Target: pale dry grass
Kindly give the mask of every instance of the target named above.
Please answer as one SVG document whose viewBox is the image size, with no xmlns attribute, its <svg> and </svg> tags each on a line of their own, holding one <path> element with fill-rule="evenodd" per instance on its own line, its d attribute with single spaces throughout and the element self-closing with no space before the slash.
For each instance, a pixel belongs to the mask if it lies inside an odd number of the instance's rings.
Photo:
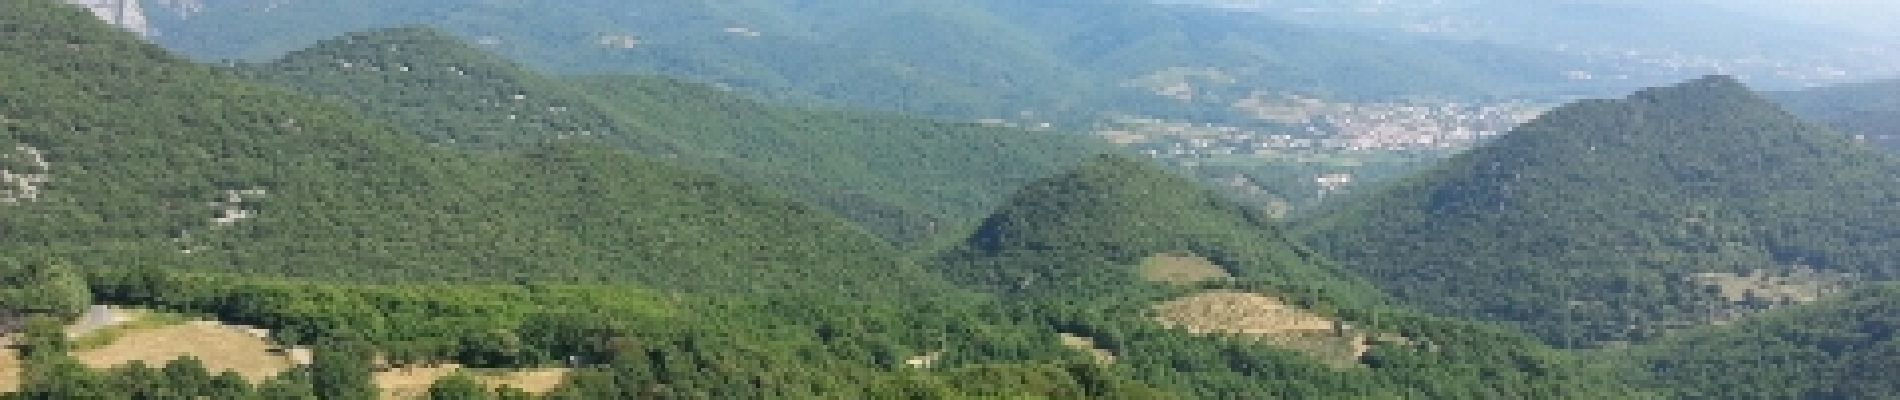
<svg viewBox="0 0 1900 400">
<path fill-rule="evenodd" d="M 1094 339 L 1089 337 L 1067 333 L 1061 333 L 1060 338 L 1063 345 L 1081 351 L 1088 353 L 1094 357 L 1096 361 L 1102 364 L 1113 364 L 1117 361 L 1117 357 L 1113 352 L 1098 347 Z"/>
<path fill-rule="evenodd" d="M 1198 335 L 1229 335 L 1252 338 L 1268 344 L 1305 353 L 1327 363 L 1339 366 L 1356 365 L 1359 357 L 1369 350 L 1365 336 L 1356 332 L 1339 321 L 1290 305 L 1280 299 L 1262 294 L 1231 291 L 1215 291 L 1188 296 L 1154 306 L 1156 322 L 1170 328 L 1181 329 Z"/>
<path fill-rule="evenodd" d="M 214 373 L 233 371 L 254 383 L 262 382 L 292 367 L 293 361 L 263 339 L 248 333 L 245 328 L 200 321 L 188 324 L 128 330 L 111 343 L 97 348 L 75 352 L 74 357 L 84 365 L 97 369 L 104 369 L 139 361 L 154 367 L 188 356 L 201 360 L 207 369 Z"/>
<path fill-rule="evenodd" d="M 382 392 L 382 399 L 398 400 L 422 398 L 436 381 L 464 370 L 462 366 L 454 364 L 444 364 L 433 366 L 410 366 L 391 369 L 375 373 L 373 377 L 375 383 Z M 477 381 L 491 388 L 512 387 L 533 394 L 545 394 L 557 388 L 572 371 L 565 368 L 542 368 L 535 369 L 504 371 L 485 371 L 469 370 L 469 374 Z"/>
<path fill-rule="evenodd" d="M 1140 263 L 1140 275 L 1148 281 L 1183 285 L 1213 280 L 1226 279 L 1233 277 L 1224 268 L 1203 257 L 1189 253 L 1177 252 L 1156 254 L 1145 259 Z"/>
<path fill-rule="evenodd" d="M 9 348 L 10 342 L 7 338 L 0 338 L 0 393 L 10 393 L 20 390 L 22 367 L 15 350 Z"/>
</svg>

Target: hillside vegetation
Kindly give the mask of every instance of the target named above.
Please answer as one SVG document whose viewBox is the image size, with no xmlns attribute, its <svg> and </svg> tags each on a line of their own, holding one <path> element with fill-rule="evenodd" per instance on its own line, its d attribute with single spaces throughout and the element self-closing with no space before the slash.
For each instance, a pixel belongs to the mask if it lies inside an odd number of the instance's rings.
<svg viewBox="0 0 1900 400">
<path fill-rule="evenodd" d="M 243 81 L 175 57 L 69 9 L 34 2 L 9 2 L 0 20 L 0 68 L 10 71 L 0 90 L 19 95 L 0 98 L 1 149 L 26 149 L 36 165 L 7 164 L 4 169 L 45 176 L 30 195 L 0 205 L 0 253 L 64 259 L 89 270 L 127 265 L 363 281 L 505 281 L 533 279 L 637 282 L 690 291 L 823 291 L 870 295 L 930 287 L 937 279 L 898 258 L 892 247 L 823 211 L 745 185 L 622 154 L 592 140 L 549 141 L 513 154 L 474 154 L 433 147 L 388 125 L 330 102 Z"/>
<path fill-rule="evenodd" d="M 973 221 L 1018 186 L 1108 148 L 1079 135 L 982 127 L 863 112 L 809 110 L 764 104 L 733 93 L 658 77 L 617 75 L 565 78 L 546 78 L 429 28 L 411 27 L 352 34 L 322 42 L 269 63 L 241 65 L 238 70 L 248 76 L 355 105 L 359 111 L 397 123 L 434 143 L 474 149 L 516 151 L 556 138 L 582 138 L 780 190 L 837 213 L 894 242 L 908 246 Z"/>
<path fill-rule="evenodd" d="M 1677 398 L 1706 399 L 1867 399 L 1900 397 L 1900 381 L 1895 380 L 1891 366 L 1900 364 L 1900 341 L 1894 333 L 1900 332 L 1900 287 L 1883 285 L 1824 302 L 1781 310 L 1733 325 L 1702 329 L 1615 354 L 1632 358 L 1637 369 L 1648 375 L 1643 382 L 1653 387 L 1670 388 Z"/>
<path fill-rule="evenodd" d="M 507 2 L 459 1 L 281 1 L 203 0 L 190 7 L 149 6 L 156 42 L 203 60 L 267 59 L 343 33 L 415 24 L 433 25 L 543 70 L 570 73 L 650 73 L 728 85 L 753 95 L 961 119 L 1000 118 L 1083 124 L 1117 113 L 1203 119 L 1234 117 L 1226 104 L 1183 104 L 1122 84 L 1173 67 L 1214 68 L 1239 76 L 1238 87 L 1325 93 L 1344 99 L 1421 95 L 1464 96 L 1548 90 L 1570 86 L 1561 73 L 1587 61 L 1543 52 L 1469 42 L 1395 38 L 1328 31 L 1246 15 L 1125 0 L 1090 0 L 1053 4 L 1000 0 L 949 2 L 916 0 L 799 2 L 753 0 L 713 2 L 672 0 L 631 3 L 604 0 Z"/>
<path fill-rule="evenodd" d="M 1236 279 L 1265 281 L 1323 291 L 1349 299 L 1377 298 L 1376 292 L 1355 277 L 1318 260 L 1314 253 L 1291 241 L 1265 213 L 1237 204 L 1185 177 L 1171 173 L 1147 161 L 1118 155 L 1103 155 L 1068 172 L 1030 184 L 990 216 L 966 239 L 938 255 L 939 270 L 956 281 L 995 292 L 1033 296 L 1126 293 L 1137 287 L 1168 288 L 1167 284 L 1143 279 L 1139 263 L 1152 257 L 1183 253 L 1207 259 Z"/>
<path fill-rule="evenodd" d="M 1900 248 L 1900 232 L 1889 216 L 1900 215 L 1900 161 L 1793 117 L 1728 77 L 1709 77 L 1670 87 L 1643 90 L 1625 99 L 1584 101 L 1557 109 L 1491 145 L 1460 156 L 1435 169 L 1304 224 L 1304 234 L 1324 253 L 1369 277 L 1400 300 L 1437 313 L 1513 323 L 1555 344 L 1579 346 L 1650 338 L 1668 330 L 1724 319 L 1736 314 L 1782 305 L 1765 297 L 1737 302 L 1723 297 L 1721 284 L 1703 277 L 1743 276 L 1892 279 L 1898 271 L 1888 256 Z"/>
<path fill-rule="evenodd" d="M 1770 97 L 1794 113 L 1812 121 L 1824 124 L 1846 134 L 1891 150 L 1900 150 L 1900 79 L 1856 84 L 1848 84 L 1790 92 L 1770 93 Z"/>
<path fill-rule="evenodd" d="M 1291 398 L 1425 397 L 1429 398 L 1508 397 L 1569 398 L 1639 396 L 1628 387 L 1520 335 L 1483 326 L 1432 318 L 1384 304 L 1384 297 L 1357 276 L 1347 273 L 1291 240 L 1264 213 L 1240 205 L 1145 160 L 1105 154 L 1068 172 L 1030 184 L 988 219 L 964 242 L 948 245 L 937 254 L 934 265 L 953 281 L 1009 298 L 1070 337 L 1086 338 L 1090 349 L 1113 356 L 1113 364 L 1138 379 L 1200 398 L 1286 397 Z M 1154 268 L 1185 269 L 1197 277 L 1191 280 L 1156 279 Z"/>
</svg>

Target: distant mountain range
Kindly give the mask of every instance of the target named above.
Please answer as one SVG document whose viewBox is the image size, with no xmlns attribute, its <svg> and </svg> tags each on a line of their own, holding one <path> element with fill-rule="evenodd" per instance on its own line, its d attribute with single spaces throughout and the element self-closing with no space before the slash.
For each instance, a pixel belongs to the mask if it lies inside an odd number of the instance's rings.
<svg viewBox="0 0 1900 400">
<path fill-rule="evenodd" d="M 1462 0 L 1402 2 L 1368 0 L 1330 1 L 1296 0 L 1170 0 L 1163 3 L 1201 5 L 1260 14 L 1269 18 L 1311 25 L 1405 37 L 1459 38 L 1548 50 L 1595 60 L 1595 64 L 1577 67 L 1576 78 L 1623 80 L 1649 85 L 1648 76 L 1679 77 L 1696 74 L 1730 74 L 1763 88 L 1783 89 L 1900 76 L 1894 61 L 1900 59 L 1900 39 L 1890 32 L 1880 34 L 1817 15 L 1859 11 L 1867 16 L 1882 15 L 1892 7 L 1872 2 L 1789 2 L 1677 0 L 1665 1 L 1584 0 L 1520 1 L 1498 0 Z"/>
<path fill-rule="evenodd" d="M 890 114 L 775 106 L 711 87 L 652 76 L 609 75 L 563 78 L 543 76 L 429 28 L 408 27 L 353 34 L 322 42 L 268 63 L 238 65 L 235 69 L 245 76 L 298 88 L 309 93 L 354 104 L 363 112 L 397 122 L 431 143 L 491 151 L 519 150 L 552 139 L 571 138 L 598 141 L 631 152 L 716 172 L 792 194 L 829 209 L 894 242 L 910 246 L 974 222 L 1017 187 L 1093 154 L 1113 150 L 1083 135 L 933 121 Z"/>
<path fill-rule="evenodd" d="M 1771 97 L 1802 117 L 1827 125 L 1856 139 L 1900 152 L 1900 80 L 1888 80 L 1809 89 L 1801 91 L 1770 93 Z"/>
</svg>

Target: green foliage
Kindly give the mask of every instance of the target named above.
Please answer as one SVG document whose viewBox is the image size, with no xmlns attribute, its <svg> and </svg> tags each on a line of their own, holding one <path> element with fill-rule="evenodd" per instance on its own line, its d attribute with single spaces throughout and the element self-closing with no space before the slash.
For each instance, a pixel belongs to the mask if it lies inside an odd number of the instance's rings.
<svg viewBox="0 0 1900 400">
<path fill-rule="evenodd" d="M 433 400 L 479 400 L 496 398 L 493 394 L 485 387 L 466 374 L 453 374 L 436 381 L 427 391 L 424 399 Z"/>
<path fill-rule="evenodd" d="M 431 142 L 487 150 L 522 150 L 552 138 L 585 137 L 619 148 L 779 189 L 837 213 L 895 242 L 911 245 L 976 218 L 1018 185 L 1052 172 L 1089 154 L 1106 150 L 1084 137 L 1060 133 L 1042 133 L 929 121 L 874 113 L 806 110 L 768 105 L 710 87 L 644 76 L 599 76 L 558 80 L 545 78 L 428 28 L 399 28 L 350 35 L 325 41 L 269 63 L 240 65 L 235 69 L 247 76 L 355 105 L 362 112 L 396 122 Z"/>
<path fill-rule="evenodd" d="M 0 15 L 0 68 L 10 71 L 0 95 L 0 148 L 30 147 L 45 152 L 50 180 L 37 200 L 0 205 L 1 253 L 46 255 L 93 267 L 143 266 L 362 281 L 474 281 L 559 280 L 637 282 L 678 290 L 741 293 L 792 290 L 874 297 L 939 287 L 938 280 L 876 238 L 826 213 L 774 194 L 655 161 L 639 159 L 592 140 L 561 140 L 508 154 L 474 154 L 431 146 L 381 123 L 331 103 L 249 83 L 177 59 L 72 9 L 9 1 Z"/>
<path fill-rule="evenodd" d="M 968 239 L 938 254 L 938 268 L 957 282 L 1010 296 L 1023 320 L 1038 320 L 1063 332 L 1088 337 L 1117 357 L 1114 369 L 1163 390 L 1189 398 L 1487 398 L 1622 398 L 1642 395 L 1603 371 L 1593 370 L 1520 335 L 1492 328 L 1424 317 L 1383 305 L 1383 297 L 1356 277 L 1338 269 L 1288 238 L 1269 218 L 1145 161 L 1119 156 L 1102 156 L 1068 173 L 1031 184 L 991 217 Z M 1365 335 L 1406 338 L 1381 344 L 1360 361 L 1364 366 L 1331 366 L 1309 355 L 1246 339 L 1195 335 L 1151 322 L 1153 305 L 1171 298 L 1213 289 L 1249 291 L 1279 296 L 1291 304 L 1359 326 Z M 1190 252 L 1209 259 L 1236 277 L 1232 280 L 1180 287 L 1142 281 L 1133 268 L 1145 257 L 1172 252 Z"/>
<path fill-rule="evenodd" d="M 361 0 L 337 2 L 288 1 L 266 5 L 227 0 L 205 2 L 188 15 L 161 12 L 149 13 L 160 43 L 203 59 L 265 59 L 344 32 L 417 24 L 433 25 L 539 68 L 574 73 L 657 72 L 668 76 L 728 84 L 747 93 L 781 99 L 838 104 L 952 118 L 1014 118 L 1027 109 L 1039 119 L 1087 123 L 1110 114 L 1233 118 L 1226 102 L 1183 104 L 1121 83 L 1170 67 L 1213 67 L 1236 76 L 1235 90 L 1267 89 L 1321 92 L 1346 98 L 1418 95 L 1463 95 L 1544 90 L 1577 85 L 1556 78 L 1589 61 L 1514 47 L 1465 42 L 1409 39 L 1321 30 L 1248 14 L 1121 0 L 1091 0 L 1049 4 L 1002 0 L 947 2 L 926 0 L 794 2 L 762 0 L 723 1 L 669 0 L 628 3 L 607 0 L 494 2 L 480 1 Z"/>
<path fill-rule="evenodd" d="M 360 342 L 343 340 L 321 342 L 310 366 L 312 386 L 316 389 L 318 397 L 326 399 L 353 400 L 364 400 L 376 398 L 377 390 L 372 381 L 369 367 L 373 356 L 373 349 Z"/>
<path fill-rule="evenodd" d="M 956 281 L 997 292 L 1057 296 L 1113 295 L 1156 283 L 1144 283 L 1133 268 L 1144 258 L 1164 253 L 1187 252 L 1207 258 L 1240 279 L 1272 282 L 1282 287 L 1325 292 L 1336 301 L 1363 302 L 1379 298 L 1366 284 L 1318 259 L 1315 254 L 1287 238 L 1275 222 L 1261 212 L 1240 205 L 1149 162 L 1118 155 L 1103 155 L 1069 172 L 1031 184 L 985 220 L 971 237 L 937 256 L 938 269 Z"/>
<path fill-rule="evenodd" d="M 0 333 L 8 332 L 26 317 L 37 315 L 51 316 L 59 320 L 69 320 L 80 315 L 91 302 L 91 296 L 82 278 L 68 266 L 59 262 L 38 260 L 26 261 L 0 255 Z"/>
<path fill-rule="evenodd" d="M 1704 328 L 1604 357 L 1633 362 L 1634 372 L 1648 386 L 1668 389 L 1676 398 L 1699 399 L 1862 399 L 1900 397 L 1900 381 L 1895 380 L 1892 366 L 1900 364 L 1900 286 L 1882 285 L 1828 301 L 1781 310 L 1733 325 Z"/>
<path fill-rule="evenodd" d="M 1589 100 L 1557 109 L 1491 145 L 1454 158 L 1442 166 L 1304 224 L 1304 232 L 1322 252 L 1365 274 L 1398 298 L 1424 309 L 1449 315 L 1510 322 L 1556 344 L 1583 346 L 1598 342 L 1648 339 L 1672 327 L 1700 324 L 1746 306 L 1720 299 L 1692 273 L 1782 273 L 1808 268 L 1885 280 L 1898 273 L 1888 256 L 1900 248 L 1900 225 L 1889 217 L 1900 213 L 1900 187 L 1893 184 L 1900 162 L 1793 118 L 1728 77 L 1710 77 L 1673 87 L 1645 90 L 1623 100 Z"/>
<path fill-rule="evenodd" d="M 1818 88 L 1800 91 L 1771 93 L 1771 97 L 1794 113 L 1812 121 L 1827 125 L 1843 133 L 1860 136 L 1866 140 L 1892 150 L 1900 150 L 1900 80 L 1883 81 Z"/>
</svg>

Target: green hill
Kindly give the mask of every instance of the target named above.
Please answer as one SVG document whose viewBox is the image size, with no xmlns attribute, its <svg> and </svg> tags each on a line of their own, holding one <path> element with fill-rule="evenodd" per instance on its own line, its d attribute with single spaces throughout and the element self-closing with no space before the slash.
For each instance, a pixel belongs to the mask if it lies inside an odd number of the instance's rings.
<svg viewBox="0 0 1900 400">
<path fill-rule="evenodd" d="M 1153 256 L 1179 253 L 1207 259 L 1221 269 L 1215 275 L 1331 290 L 1334 295 L 1353 297 L 1373 293 L 1362 282 L 1319 261 L 1312 252 L 1291 241 L 1266 214 L 1237 204 L 1187 178 L 1173 174 L 1150 162 L 1117 155 L 1104 155 L 1061 175 L 1044 179 L 1023 189 L 989 217 L 966 240 L 940 253 L 940 268 L 957 281 L 1003 293 L 1044 294 L 1110 294 L 1141 285 L 1144 280 L 1137 264 Z"/>
<path fill-rule="evenodd" d="M 1804 118 L 1827 125 L 1835 129 L 1889 149 L 1900 150 L 1900 80 L 1883 81 L 1825 87 L 1792 92 L 1780 92 L 1769 94 L 1773 99 Z"/>
<path fill-rule="evenodd" d="M 1636 395 L 1629 388 L 1522 335 L 1499 329 L 1429 317 L 1384 305 L 1384 297 L 1359 278 L 1337 268 L 1291 240 L 1269 219 L 1147 161 L 1107 154 L 1066 173 L 1031 184 L 989 218 L 968 239 L 944 249 L 936 258 L 937 268 L 955 281 L 1012 299 L 1065 334 L 1084 339 L 1138 379 L 1200 398 L 1374 398 L 1389 397 L 1460 398 L 1493 396 L 1551 398 L 1626 397 Z"/>
<path fill-rule="evenodd" d="M 548 398 L 1372 398 L 1622 398 L 1629 387 L 1510 332 L 1399 314 L 1338 314 L 1399 337 L 1363 347 L 1364 359 L 1334 365 L 1261 343 L 1165 328 L 1138 313 L 1105 313 L 1115 304 L 1009 301 L 969 294 L 898 258 L 888 246 L 822 212 L 736 184 L 634 157 L 591 139 L 555 140 L 504 153 L 436 147 L 344 105 L 239 80 L 221 70 L 180 61 L 49 0 L 0 2 L 0 67 L 9 72 L 0 101 L 8 160 L 0 224 L 0 296 L 54 293 L 59 301 L 0 310 L 33 314 L 72 309 L 78 298 L 257 327 L 278 344 L 312 348 L 314 362 L 255 383 L 233 374 L 217 375 L 193 358 L 92 370 L 77 362 L 57 321 L 30 317 L 7 369 L 28 392 L 5 398 L 374 398 L 376 362 L 431 365 L 448 361 L 479 368 L 559 368 L 567 372 Z M 1209 241 L 1166 236 L 1129 245 L 1170 246 L 1276 238 L 1262 221 L 1201 191 L 1187 182 L 1132 161 L 1110 158 L 1077 174 L 1106 195 L 1153 193 L 1166 206 L 1209 204 L 1179 213 L 1141 211 L 1139 217 L 1205 218 L 1164 232 L 1215 229 Z M 1288 245 L 1266 241 L 1267 256 L 1230 248 L 1239 277 L 1289 280 L 1331 275 Z M 1232 290 L 1267 291 L 1280 286 L 1231 281 Z M 1141 210 L 1133 199 L 1124 207 L 1082 207 L 1083 211 Z M 1130 191 L 1103 180 L 1135 179 Z M 1099 340 L 1085 351 L 1074 341 Z M 499 398 L 535 398 L 511 391 Z"/>
<path fill-rule="evenodd" d="M 326 41 L 269 63 L 239 66 L 246 75 L 354 104 L 362 111 L 408 127 L 432 142 L 478 149 L 519 149 L 550 138 L 580 137 L 774 188 L 836 212 L 897 243 L 910 245 L 975 219 L 1018 186 L 1107 148 L 1079 135 L 1025 131 L 939 122 L 865 112 L 810 110 L 769 105 L 710 87 L 645 76 L 543 77 L 428 28 L 400 28 L 351 35 Z"/>
<path fill-rule="evenodd" d="M 552 78 L 546 78 L 426 27 L 405 27 L 348 35 L 320 42 L 266 64 L 240 64 L 237 70 L 256 79 L 282 84 L 316 96 L 357 106 L 364 112 L 415 131 L 427 141 L 478 149 L 517 149 L 560 137 L 593 137 L 649 155 L 680 153 L 681 146 L 638 125 L 635 121 L 594 104 L 580 92 Z"/>
<path fill-rule="evenodd" d="M 1399 299 L 1443 314 L 1514 323 L 1552 342 L 1573 345 L 1648 338 L 1665 329 L 1731 319 L 1753 310 L 1820 297 L 1858 280 L 1891 279 L 1898 271 L 1886 255 L 1899 248 L 1900 233 L 1888 216 L 1900 210 L 1900 161 L 1798 120 L 1728 77 L 1709 77 L 1670 87 L 1645 90 L 1625 99 L 1582 101 L 1553 111 L 1496 142 L 1305 224 L 1303 233 L 1327 255 L 1368 276 Z"/>
<path fill-rule="evenodd" d="M 334 103 L 248 82 L 175 57 L 68 9 L 8 2 L 0 21 L 0 67 L 10 72 L 0 89 L 12 94 L 0 100 L 7 184 L 0 219 L 0 252 L 53 255 L 83 266 L 169 266 L 183 269 L 356 280 L 599 280 L 642 283 L 688 291 L 829 291 L 873 295 L 931 287 L 935 279 L 899 258 L 891 247 L 827 213 L 744 185 L 621 154 L 585 140 L 557 141 L 508 155 L 474 154 L 438 148 Z"/>
<path fill-rule="evenodd" d="M 1655 387 L 1674 388 L 1673 395 L 1679 398 L 1708 399 L 1870 399 L 1900 397 L 1900 382 L 1893 379 L 1892 365 L 1900 365 L 1900 341 L 1894 333 L 1900 332 L 1900 289 L 1887 284 L 1821 303 L 1787 309 L 1734 325 L 1703 329 L 1619 353 L 1630 356 L 1649 377 L 1645 383 Z"/>
</svg>

